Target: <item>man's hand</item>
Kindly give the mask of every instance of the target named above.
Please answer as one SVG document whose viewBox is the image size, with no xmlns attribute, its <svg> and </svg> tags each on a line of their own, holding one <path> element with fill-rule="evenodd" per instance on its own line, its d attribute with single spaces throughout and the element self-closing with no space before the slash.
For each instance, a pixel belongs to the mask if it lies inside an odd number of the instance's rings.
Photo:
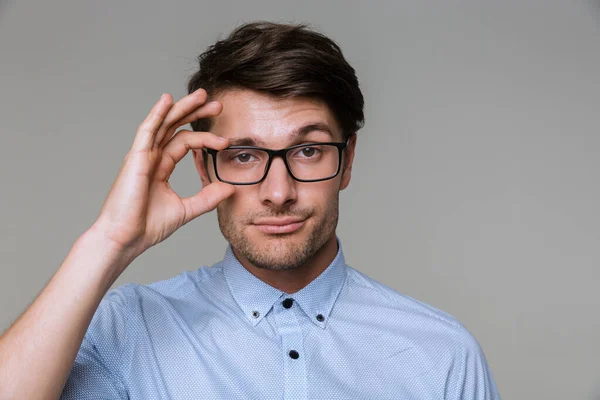
<svg viewBox="0 0 600 400">
<path fill-rule="evenodd" d="M 139 128 L 132 147 L 127 155 L 96 222 L 75 243 L 63 263 L 34 302 L 0 338 L 0 399 L 55 399 L 60 396 L 87 329 L 102 298 L 121 273 L 135 257 L 151 246 L 163 240 L 184 224 L 211 209 L 234 192 L 234 186 L 218 182 L 209 184 L 193 197 L 182 199 L 171 189 L 168 180 L 176 165 L 190 149 L 210 148 L 223 149 L 229 142 L 207 132 L 175 131 L 178 127 L 198 119 L 218 115 L 223 107 L 220 102 L 206 103 L 207 93 L 201 89 L 172 105 L 172 97 L 164 94 Z"/>
<path fill-rule="evenodd" d="M 150 113 L 139 127 L 132 147 L 127 155 L 93 228 L 104 235 L 120 248 L 138 255 L 150 247 L 164 240 L 179 228 L 193 219 L 213 209 L 222 201 L 234 193 L 236 187 L 218 181 L 208 185 L 194 196 L 182 199 L 171 187 L 168 181 L 177 163 L 192 149 L 207 147 L 220 150 L 228 146 L 228 141 L 211 133 L 181 130 L 174 134 L 176 129 L 185 124 L 199 119 L 218 115 L 222 109 L 222 104 L 218 101 L 206 103 L 207 95 L 206 90 L 200 89 L 173 104 L 171 96 L 165 93 L 154 106 Z"/>
</svg>

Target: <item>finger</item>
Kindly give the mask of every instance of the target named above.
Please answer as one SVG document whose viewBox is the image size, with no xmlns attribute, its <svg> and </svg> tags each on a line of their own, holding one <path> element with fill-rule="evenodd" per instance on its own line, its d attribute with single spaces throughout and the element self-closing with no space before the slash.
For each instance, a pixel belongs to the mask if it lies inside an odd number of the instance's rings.
<svg viewBox="0 0 600 400">
<path fill-rule="evenodd" d="M 188 123 L 195 121 L 199 119 L 213 117 L 219 115 L 222 110 L 222 103 L 218 101 L 214 101 L 202 105 L 195 110 L 191 113 L 186 115 L 181 119 L 171 125 L 164 136 L 161 143 L 160 142 L 160 147 L 164 147 L 168 142 L 174 134 L 176 129 Z"/>
<path fill-rule="evenodd" d="M 148 115 L 138 128 L 132 147 L 132 151 L 139 151 L 152 149 L 156 133 L 172 105 L 172 98 L 168 93 L 164 93 L 153 107 Z"/>
<path fill-rule="evenodd" d="M 230 196 L 235 192 L 235 186 L 221 182 L 214 182 L 204 187 L 200 192 L 199 192 L 193 196 L 182 199 L 182 202 L 186 210 L 184 224 L 185 224 L 201 215 L 213 210 L 221 202 Z"/>
<path fill-rule="evenodd" d="M 188 114 L 191 113 L 206 102 L 207 97 L 207 93 L 204 89 L 200 88 L 176 102 L 160 125 L 156 134 L 155 146 L 158 147 L 169 129 L 174 123 L 183 118 Z"/>
<path fill-rule="evenodd" d="M 156 173 L 156 179 L 163 181 L 167 181 L 174 169 L 176 164 L 187 154 L 190 149 L 212 148 L 217 150 L 221 150 L 225 148 L 229 145 L 229 141 L 214 134 L 209 132 L 198 132 L 186 130 L 182 130 L 177 132 L 164 148 L 162 157 Z"/>
</svg>

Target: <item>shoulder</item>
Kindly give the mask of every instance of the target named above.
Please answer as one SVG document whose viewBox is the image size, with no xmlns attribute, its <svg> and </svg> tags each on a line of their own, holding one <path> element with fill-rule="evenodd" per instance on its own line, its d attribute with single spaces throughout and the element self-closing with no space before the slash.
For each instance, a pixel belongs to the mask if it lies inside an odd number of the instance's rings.
<svg viewBox="0 0 600 400">
<path fill-rule="evenodd" d="M 93 317 L 89 331 L 97 332 L 101 330 L 114 330 L 114 325 L 125 326 L 131 326 L 137 319 L 151 316 L 144 311 L 152 310 L 151 315 L 158 315 L 154 313 L 159 309 L 169 311 L 172 305 L 202 291 L 207 287 L 214 286 L 214 281 L 219 279 L 219 275 L 223 273 L 219 266 L 213 267 L 201 267 L 194 271 L 186 271 L 167 279 L 146 284 L 132 283 L 123 284 L 112 289 L 103 297 Z"/>
<path fill-rule="evenodd" d="M 363 292 L 374 304 L 378 304 L 392 310 L 405 313 L 412 316 L 432 320 L 450 329 L 461 329 L 462 325 L 457 319 L 448 313 L 396 290 L 376 280 L 353 268 L 348 266 L 348 284 L 352 290 Z"/>
<path fill-rule="evenodd" d="M 101 301 L 114 304 L 119 304 L 124 307 L 131 306 L 136 302 L 161 298 L 175 300 L 185 298 L 191 291 L 197 291 L 199 287 L 212 284 L 212 280 L 219 279 L 219 275 L 222 275 L 222 268 L 218 265 L 211 267 L 203 266 L 194 271 L 185 271 L 172 277 L 162 280 L 146 284 L 132 283 L 123 284 L 109 291 Z"/>
<path fill-rule="evenodd" d="M 483 351 L 478 342 L 466 327 L 453 316 L 437 308 L 399 292 L 373 279 L 349 266 L 346 289 L 352 312 L 361 312 L 361 320 L 366 320 L 369 325 L 377 327 L 379 337 L 390 337 L 393 341 L 401 343 L 405 347 L 412 349 L 412 355 L 418 358 L 423 369 L 445 371 L 452 383 L 464 393 L 474 391 L 482 395 L 467 398 L 497 399 L 497 391 Z"/>
<path fill-rule="evenodd" d="M 450 314 L 440 309 L 402 293 L 384 284 L 377 281 L 352 267 L 348 267 L 348 276 L 347 290 L 355 311 L 361 309 L 365 317 L 397 337 L 402 337 L 413 345 L 428 352 L 454 359 L 462 357 L 467 353 L 473 354 L 480 351 L 477 341 L 463 324 Z"/>
<path fill-rule="evenodd" d="M 170 312 L 173 304 L 178 302 L 212 284 L 222 272 L 220 268 L 216 267 L 201 267 L 194 271 L 186 271 L 167 279 L 147 284 L 129 283 L 118 286 L 108 291 L 101 301 L 95 313 L 88 329 L 88 335 L 94 337 L 98 335 L 111 335 L 124 336 L 132 327 L 139 326 L 140 319 L 156 317 L 165 312 Z"/>
</svg>

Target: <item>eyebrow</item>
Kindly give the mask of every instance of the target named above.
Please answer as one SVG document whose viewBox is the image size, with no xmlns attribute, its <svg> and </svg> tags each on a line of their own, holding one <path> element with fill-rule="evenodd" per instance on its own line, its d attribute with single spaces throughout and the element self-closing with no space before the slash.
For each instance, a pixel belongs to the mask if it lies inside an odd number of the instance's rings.
<svg viewBox="0 0 600 400">
<path fill-rule="evenodd" d="M 325 132 L 333 139 L 333 134 L 331 129 L 328 124 L 321 122 L 314 122 L 301 127 L 295 130 L 290 133 L 290 138 L 297 137 L 302 137 L 307 135 L 312 132 L 317 131 Z M 249 137 L 233 138 L 230 139 L 230 144 L 234 146 L 266 146 L 265 142 L 253 136 L 247 136 Z"/>
</svg>

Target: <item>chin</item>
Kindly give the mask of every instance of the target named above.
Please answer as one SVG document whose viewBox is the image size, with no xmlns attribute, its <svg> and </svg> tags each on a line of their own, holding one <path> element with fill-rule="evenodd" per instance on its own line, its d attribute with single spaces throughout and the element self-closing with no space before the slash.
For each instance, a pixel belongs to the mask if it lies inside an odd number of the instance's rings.
<svg viewBox="0 0 600 400">
<path fill-rule="evenodd" d="M 276 253 L 279 252 L 287 252 L 295 248 L 305 246 L 308 240 L 308 235 L 303 232 L 297 232 L 285 234 L 266 234 L 258 231 L 256 235 L 247 236 L 247 240 L 253 248 L 258 249 L 264 252 Z"/>
<path fill-rule="evenodd" d="M 291 234 L 266 234 L 259 232 L 253 232 L 256 234 L 245 236 L 245 240 L 232 245 L 249 261 L 255 266 L 262 269 L 275 270 L 285 270 L 297 268 L 309 261 L 316 253 L 315 244 L 311 239 L 311 236 L 304 232 L 295 232 Z"/>
</svg>

